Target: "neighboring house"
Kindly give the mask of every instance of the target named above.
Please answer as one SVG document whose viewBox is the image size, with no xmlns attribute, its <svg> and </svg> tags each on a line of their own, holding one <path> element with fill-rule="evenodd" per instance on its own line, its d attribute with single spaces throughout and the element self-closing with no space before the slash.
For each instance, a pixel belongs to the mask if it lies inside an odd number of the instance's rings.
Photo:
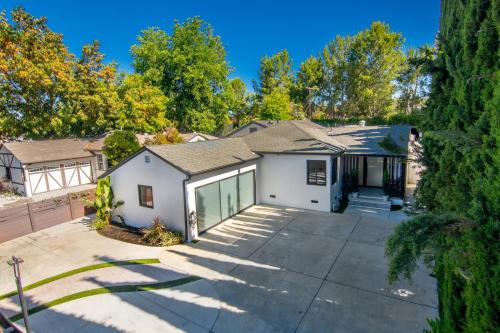
<svg viewBox="0 0 500 333">
<path fill-rule="evenodd" d="M 61 139 L 59 140 L 50 140 L 15 142 L 7 142 L 2 144 L 0 150 L 0 177 L 9 181 L 13 189 L 25 196 L 30 197 L 35 194 L 77 186 L 94 182 L 96 177 L 93 171 L 95 167 L 95 156 L 85 148 L 89 141 L 76 139 Z"/>
<path fill-rule="evenodd" d="M 185 142 L 190 142 L 188 143 L 194 142 L 219 139 L 218 138 L 218 137 L 206 134 L 194 132 L 190 133 L 182 133 L 180 134 L 184 141 Z"/>
<path fill-rule="evenodd" d="M 93 138 L 87 141 L 87 146 L 86 144 L 85 149 L 91 152 L 95 157 L 95 173 L 97 177 L 104 173 L 108 169 L 109 165 L 108 166 L 108 161 L 104 153 L 104 141 L 109 133 Z"/>
<path fill-rule="evenodd" d="M 268 127 L 278 123 L 281 121 L 267 120 L 257 120 L 249 123 L 236 129 L 227 135 L 227 137 L 239 137 L 247 135 Z"/>
</svg>

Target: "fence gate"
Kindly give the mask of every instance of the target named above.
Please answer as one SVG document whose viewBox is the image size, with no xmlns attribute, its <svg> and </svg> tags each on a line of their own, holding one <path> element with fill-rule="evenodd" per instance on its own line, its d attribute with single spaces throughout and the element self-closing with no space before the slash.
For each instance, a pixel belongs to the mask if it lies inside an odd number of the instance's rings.
<svg viewBox="0 0 500 333">
<path fill-rule="evenodd" d="M 35 202 L 23 203 L 12 207 L 0 208 L 0 243 L 40 230 L 81 217 L 94 213 L 95 209 L 85 207 L 84 200 L 93 200 L 95 197 L 95 190 L 86 191 L 71 193 L 67 195 Z"/>
</svg>

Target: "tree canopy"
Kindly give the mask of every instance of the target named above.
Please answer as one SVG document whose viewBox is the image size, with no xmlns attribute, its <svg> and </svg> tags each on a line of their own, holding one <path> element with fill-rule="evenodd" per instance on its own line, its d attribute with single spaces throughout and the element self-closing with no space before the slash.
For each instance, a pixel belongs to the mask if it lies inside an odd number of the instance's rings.
<svg viewBox="0 0 500 333">
<path fill-rule="evenodd" d="M 18 8 L 12 11 L 12 22 L 8 21 L 4 11 L 0 16 L 0 130 L 4 135 L 16 137 L 21 135 L 32 138 L 62 137 L 75 136 L 83 137 L 97 135 L 115 129 L 123 128 L 138 131 L 158 132 L 172 123 L 166 118 L 167 98 L 163 92 L 152 84 L 152 80 L 139 74 L 133 75 L 118 74 L 114 63 L 104 64 L 104 56 L 100 51 L 100 44 L 96 41 L 84 46 L 79 58 L 69 52 L 61 35 L 50 30 L 46 19 L 33 17 L 22 8 Z"/>
<path fill-rule="evenodd" d="M 261 58 L 257 72 L 258 80 L 253 82 L 255 93 L 249 92 L 241 78 L 229 78 L 232 69 L 227 62 L 225 46 L 210 24 L 197 17 L 175 22 L 170 34 L 158 27 L 147 28 L 140 32 L 135 45 L 130 48 L 134 73 L 119 73 L 117 64 L 105 62 L 98 40 L 84 46 L 79 56 L 70 53 L 63 41 L 62 35 L 50 30 L 44 17 L 34 17 L 21 8 L 16 8 L 10 22 L 4 12 L 0 16 L 0 128 L 5 135 L 15 137 L 22 135 L 33 138 L 80 136 L 92 136 L 119 129 L 137 132 L 158 133 L 173 125 L 183 131 L 222 133 L 231 123 L 237 127 L 256 119 L 333 119 L 340 122 L 356 118 L 398 119 L 394 115 L 412 115 L 425 104 L 429 79 L 426 68 L 435 54 L 431 48 L 409 49 L 406 55 L 402 52 L 403 36 L 390 30 L 387 24 L 375 22 L 367 29 L 352 36 L 338 36 L 316 55 L 308 58 L 294 71 L 291 56 L 286 49 Z"/>
<path fill-rule="evenodd" d="M 226 86 L 230 69 L 226 59 L 226 52 L 219 36 L 214 35 L 213 28 L 207 23 L 198 17 L 188 19 L 183 23 L 175 22 L 171 36 L 157 28 L 146 29 L 138 39 L 139 43 L 131 48 L 135 68 L 138 73 L 142 73 L 158 86 L 169 99 L 167 116 L 176 122 L 181 130 L 189 131 L 214 132 L 222 128 L 225 123 L 229 120 L 227 107 L 224 101 L 224 90 Z"/>
</svg>

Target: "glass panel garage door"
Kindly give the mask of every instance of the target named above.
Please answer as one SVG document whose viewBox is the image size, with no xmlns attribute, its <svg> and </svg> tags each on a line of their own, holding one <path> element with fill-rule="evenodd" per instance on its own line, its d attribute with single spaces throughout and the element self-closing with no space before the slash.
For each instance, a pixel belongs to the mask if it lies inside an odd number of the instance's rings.
<svg viewBox="0 0 500 333">
<path fill-rule="evenodd" d="M 198 226 L 199 230 L 205 230 L 218 223 L 221 219 L 220 194 L 219 187 L 219 183 L 217 182 L 196 189 L 196 202 L 198 222 Z"/>
<path fill-rule="evenodd" d="M 202 232 L 210 228 L 220 222 L 236 214 L 242 210 L 249 207 L 255 203 L 254 190 L 254 171 L 231 177 L 223 180 L 199 187 L 195 189 L 196 201 L 196 206 L 198 222 L 198 231 Z"/>
<path fill-rule="evenodd" d="M 247 208 L 255 203 L 255 197 L 254 190 L 255 192 L 254 181 L 254 171 L 242 174 L 238 175 L 239 179 L 239 211 Z"/>
<path fill-rule="evenodd" d="M 220 181 L 221 205 L 221 216 L 223 220 L 235 214 L 239 211 L 238 206 L 238 181 L 237 177 L 233 177 Z"/>
</svg>

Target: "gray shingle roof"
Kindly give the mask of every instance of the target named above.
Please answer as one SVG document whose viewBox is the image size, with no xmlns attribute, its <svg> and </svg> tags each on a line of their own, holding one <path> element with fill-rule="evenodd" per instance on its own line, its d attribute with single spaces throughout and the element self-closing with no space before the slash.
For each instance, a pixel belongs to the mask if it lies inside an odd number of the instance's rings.
<svg viewBox="0 0 500 333">
<path fill-rule="evenodd" d="M 381 126 L 344 126 L 329 128 L 324 132 L 330 137 L 348 147 L 346 153 L 360 155 L 407 155 L 409 137 L 411 126 L 407 125 L 385 125 Z M 388 134 L 390 134 L 395 143 L 399 145 L 401 148 L 405 149 L 406 153 L 400 154 L 394 154 L 383 149 L 378 143 L 382 141 Z"/>
<path fill-rule="evenodd" d="M 64 160 L 71 159 L 89 157 L 94 156 L 91 152 L 85 149 L 89 142 L 88 140 L 74 139 L 58 139 L 56 140 L 46 140 L 17 142 L 10 142 L 2 144 L 22 163 L 29 164 L 43 162 Z"/>
<path fill-rule="evenodd" d="M 224 139 L 201 141 L 190 143 L 162 145 L 156 145 L 147 147 L 147 149 L 188 175 L 193 175 L 229 166 L 243 163 L 254 160 L 261 157 L 253 152 L 252 152 L 248 146 L 242 138 L 226 138 Z"/>
<path fill-rule="evenodd" d="M 338 153 L 346 149 L 343 145 L 333 138 L 325 134 L 324 127 L 308 121 L 280 121 L 279 123 L 243 137 L 242 137 L 253 151 L 261 153 L 288 153 L 327 154 Z"/>
</svg>

